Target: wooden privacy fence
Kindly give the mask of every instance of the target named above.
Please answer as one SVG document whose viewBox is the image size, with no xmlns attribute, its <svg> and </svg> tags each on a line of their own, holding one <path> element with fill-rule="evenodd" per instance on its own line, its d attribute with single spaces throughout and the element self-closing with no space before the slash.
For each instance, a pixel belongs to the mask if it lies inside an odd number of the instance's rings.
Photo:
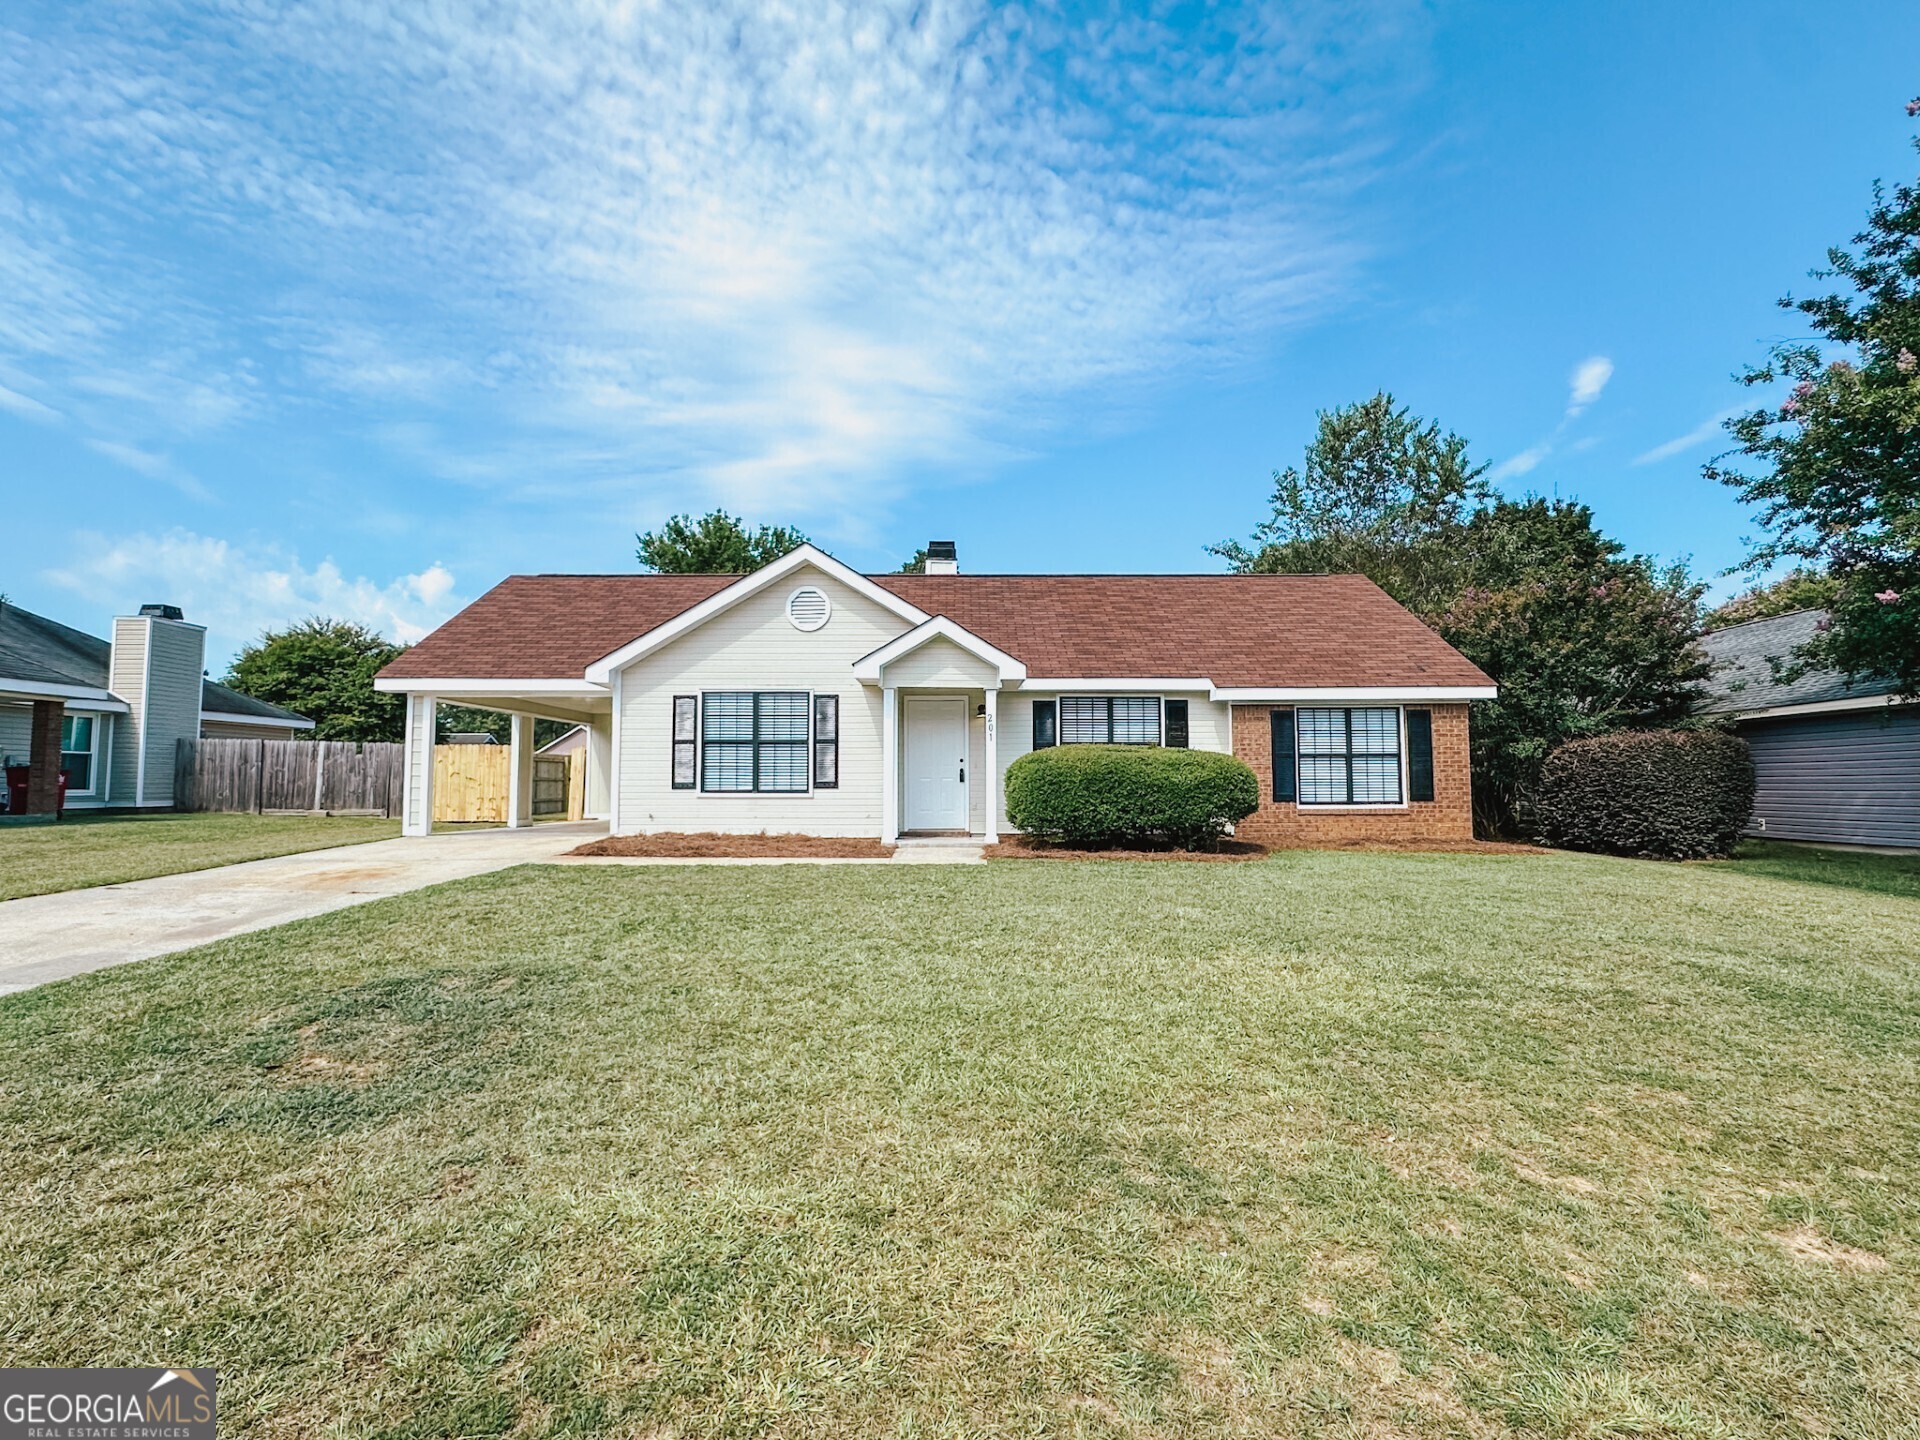
<svg viewBox="0 0 1920 1440">
<path fill-rule="evenodd" d="M 372 813 L 391 817 L 399 812 L 403 748 L 399 743 L 228 739 L 178 740 L 175 777 L 175 805 L 182 810 L 210 811 Z"/>
<path fill-rule="evenodd" d="M 179 809 L 204 811 L 369 813 L 396 816 L 401 803 L 404 747 L 398 743 L 218 739 L 178 740 L 174 803 Z M 434 748 L 434 821 L 505 824 L 508 813 L 511 750 L 506 746 L 440 745 Z M 584 767 L 567 756 L 535 756 L 533 817 L 581 818 L 584 812 Z"/>
<path fill-rule="evenodd" d="M 511 779 L 510 747 L 494 745 L 439 745 L 435 747 L 434 821 L 503 824 L 507 821 Z M 534 756 L 532 814 L 535 819 L 553 817 L 582 818 L 584 797 L 584 765 L 574 766 L 569 756 Z M 580 771 L 580 784 L 573 779 L 575 770 Z"/>
</svg>

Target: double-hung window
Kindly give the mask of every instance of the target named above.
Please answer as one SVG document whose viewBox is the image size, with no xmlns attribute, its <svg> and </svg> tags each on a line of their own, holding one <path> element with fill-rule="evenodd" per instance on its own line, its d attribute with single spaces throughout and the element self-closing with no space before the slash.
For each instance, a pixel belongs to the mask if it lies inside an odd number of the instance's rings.
<svg viewBox="0 0 1920 1440">
<path fill-rule="evenodd" d="M 90 792 L 93 788 L 92 768 L 94 763 L 96 718 L 89 715 L 67 715 L 62 718 L 60 768 L 68 773 L 68 793 Z"/>
<path fill-rule="evenodd" d="M 1114 744 L 1158 746 L 1161 742 L 1160 699 L 1156 696 L 1104 697 L 1093 696 L 1063 696 L 1059 698 L 1058 737 L 1060 744 Z"/>
<path fill-rule="evenodd" d="M 1298 708 L 1298 802 L 1303 805 L 1397 805 L 1402 803 L 1400 709 L 1391 707 L 1373 708 Z"/>
<path fill-rule="evenodd" d="M 805 793 L 809 787 L 809 694 L 803 690 L 764 692 L 706 692 L 702 698 L 700 789 L 710 793 Z"/>
</svg>

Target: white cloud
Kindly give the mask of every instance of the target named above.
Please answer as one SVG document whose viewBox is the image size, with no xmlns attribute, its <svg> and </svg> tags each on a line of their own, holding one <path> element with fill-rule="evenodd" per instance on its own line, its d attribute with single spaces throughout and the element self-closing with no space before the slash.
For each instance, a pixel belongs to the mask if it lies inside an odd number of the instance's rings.
<svg viewBox="0 0 1920 1440">
<path fill-rule="evenodd" d="M 1724 421 L 1741 412 L 1737 409 L 1727 409 L 1714 414 L 1689 431 L 1652 448 L 1635 457 L 1631 463 L 1636 466 L 1652 464 L 1671 458 L 1722 436 Z"/>
<path fill-rule="evenodd" d="M 1574 369 L 1569 380 L 1569 399 L 1560 421 L 1544 439 L 1494 466 L 1489 478 L 1497 480 L 1525 475 L 1535 469 L 1557 449 L 1568 430 L 1590 405 L 1599 399 L 1614 372 L 1613 362 L 1607 357 L 1596 355 L 1581 361 Z M 1592 444 L 1590 440 L 1575 447 L 1583 449 Z"/>
<path fill-rule="evenodd" d="M 598 455 L 609 482 L 641 474 L 689 477 L 733 503 L 821 510 L 864 499 L 928 464 L 987 463 L 1046 426 L 1083 421 L 1089 393 L 1118 410 L 1128 385 L 1254 353 L 1273 331 L 1338 300 L 1361 250 L 1337 216 L 1384 163 L 1379 98 L 1397 83 L 1417 9 L 1377 8 L 1363 25 L 1335 3 L 1209 10 L 1191 33 L 1127 7 L 1090 20 L 976 0 L 798 6 L 749 3 L 413 9 L 324 0 L 289 12 L 222 6 L 189 26 L 119 17 L 110 32 L 55 24 L 0 50 L 0 118 L 26 171 L 67 178 L 74 206 L 36 227 L 22 200 L 0 203 L 0 275 L 32 293 L 5 347 L 61 356 L 167 423 L 223 424 L 231 415 L 168 405 L 164 383 L 201 386 L 240 409 L 308 403 L 313 391 L 394 420 L 402 406 L 480 405 L 537 453 L 542 437 Z M 87 220 L 103 197 L 217 253 L 219 261 L 174 270 Z M 446 446 L 442 469 L 485 458 Z"/>
<path fill-rule="evenodd" d="M 1604 356 L 1593 356 L 1581 362 L 1574 370 L 1570 382 L 1569 414 L 1576 414 L 1599 399 L 1614 371 L 1614 367 L 1610 359 Z"/>
<path fill-rule="evenodd" d="M 211 501 L 215 497 L 201 482 L 181 469 L 166 454 L 145 450 L 127 442 L 90 438 L 85 443 L 90 449 L 150 479 L 157 480 L 172 486 L 191 498 L 202 501 Z"/>
<path fill-rule="evenodd" d="M 43 423 L 57 422 L 61 417 L 60 412 L 26 395 L 0 385 L 0 409 Z"/>
<path fill-rule="evenodd" d="M 1496 480 L 1524 475 L 1536 468 L 1551 451 L 1551 442 L 1542 442 L 1507 459 L 1494 467 L 1490 473 L 1490 478 Z"/>
<path fill-rule="evenodd" d="M 454 575 L 439 564 L 385 581 L 345 575 L 329 557 L 310 568 L 277 545 L 249 547 L 178 529 L 159 534 L 103 535 L 85 532 L 75 537 L 73 550 L 81 559 L 46 573 L 46 579 L 119 614 L 148 600 L 180 605 L 190 620 L 209 626 L 209 664 L 267 630 L 314 615 L 356 621 L 402 643 L 418 640 L 462 606 Z"/>
</svg>

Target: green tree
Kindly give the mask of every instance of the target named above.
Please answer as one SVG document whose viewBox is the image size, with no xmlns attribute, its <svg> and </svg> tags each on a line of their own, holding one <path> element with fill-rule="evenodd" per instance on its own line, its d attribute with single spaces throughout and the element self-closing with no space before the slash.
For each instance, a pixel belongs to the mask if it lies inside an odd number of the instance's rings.
<svg viewBox="0 0 1920 1440">
<path fill-rule="evenodd" d="M 1762 406 L 1727 422 L 1737 448 L 1706 466 L 1706 475 L 1737 488 L 1770 533 L 1747 562 L 1756 570 L 1787 559 L 1823 568 L 1835 581 L 1831 624 L 1797 656 L 1801 664 L 1829 666 L 1851 675 L 1890 675 L 1905 695 L 1920 695 L 1920 183 L 1896 186 L 1890 197 L 1878 184 L 1866 228 L 1854 237 L 1854 249 L 1834 248 L 1816 278 L 1840 280 L 1845 287 L 1823 296 L 1779 303 L 1806 316 L 1819 340 L 1781 344 L 1743 377 L 1750 386 L 1791 381 L 1791 391 L 1779 405 Z M 1907 113 L 1920 115 L 1920 100 Z"/>
<path fill-rule="evenodd" d="M 902 565 L 897 573 L 904 574 L 925 574 L 928 550 L 924 546 L 917 549 L 912 557 Z"/>
<path fill-rule="evenodd" d="M 1207 548 L 1240 573 L 1364 572 L 1396 599 L 1419 611 L 1441 602 L 1457 588 L 1455 538 L 1474 508 L 1492 494 L 1483 477 L 1487 466 L 1470 461 L 1466 440 L 1421 420 L 1383 391 L 1368 400 L 1319 414 L 1317 430 L 1300 466 L 1274 472 L 1270 516 L 1255 528 L 1250 543 L 1231 541 Z"/>
<path fill-rule="evenodd" d="M 441 704 L 436 711 L 436 739 L 442 743 L 448 735 L 459 733 L 482 733 L 490 735 L 497 744 L 510 745 L 512 716 L 509 712 L 471 707 Z M 574 727 L 572 723 L 536 717 L 534 724 L 534 743 L 536 748 L 546 745 Z"/>
<path fill-rule="evenodd" d="M 1834 578 L 1812 569 L 1796 568 L 1776 580 L 1753 586 L 1708 611 L 1704 618 L 1704 628 L 1710 630 L 1810 609 L 1825 609 L 1832 605 L 1841 586 Z"/>
<path fill-rule="evenodd" d="M 1471 728 L 1476 822 L 1482 833 L 1503 834 L 1522 829 L 1530 795 L 1547 754 L 1562 741 L 1624 728 L 1673 725 L 1689 717 L 1707 668 L 1697 643 L 1700 586 L 1681 565 L 1661 566 L 1601 534 L 1584 504 L 1530 498 L 1522 501 L 1496 500 L 1475 513 L 1459 535 L 1462 587 L 1446 604 L 1423 617 L 1500 686 L 1497 699 L 1474 703 Z"/>
<path fill-rule="evenodd" d="M 642 568 L 655 573 L 686 574 L 742 574 L 752 572 L 809 542 L 797 528 L 762 525 L 750 532 L 741 519 L 719 509 L 697 519 L 686 514 L 675 515 L 657 530 L 637 535 L 637 558 Z"/>
<path fill-rule="evenodd" d="M 1500 684 L 1500 698 L 1474 704 L 1472 738 L 1476 819 L 1482 833 L 1509 833 L 1517 827 L 1542 759 L 1561 740 L 1630 725 L 1672 724 L 1689 714 L 1704 665 L 1696 646 L 1700 588 L 1681 567 L 1663 567 L 1599 533 L 1588 507 L 1563 501 L 1501 499 L 1485 483 L 1464 439 L 1411 415 L 1385 395 L 1324 414 L 1301 468 L 1276 473 L 1271 517 L 1254 531 L 1254 544 L 1210 547 L 1238 570 L 1274 573 L 1355 572 L 1366 574 L 1442 634 Z"/>
<path fill-rule="evenodd" d="M 402 739 L 404 728 L 404 696 L 376 692 L 372 680 L 402 649 L 363 625 L 314 616 L 278 631 L 269 631 L 241 651 L 233 661 L 223 682 L 239 692 L 297 711 L 316 721 L 313 738 L 325 740 L 390 741 Z"/>
</svg>

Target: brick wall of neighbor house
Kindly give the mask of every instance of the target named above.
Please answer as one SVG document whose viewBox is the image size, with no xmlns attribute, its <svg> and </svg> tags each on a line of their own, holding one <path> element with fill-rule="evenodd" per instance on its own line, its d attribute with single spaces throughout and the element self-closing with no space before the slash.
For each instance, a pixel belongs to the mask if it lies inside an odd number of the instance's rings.
<svg viewBox="0 0 1920 1440">
<path fill-rule="evenodd" d="M 1436 704 L 1424 707 L 1432 712 L 1435 800 L 1393 809 L 1338 810 L 1273 801 L 1270 710 L 1289 707 L 1260 704 L 1233 706 L 1232 735 L 1234 753 L 1252 768 L 1260 782 L 1262 807 L 1235 829 L 1239 837 L 1273 845 L 1315 846 L 1348 843 L 1394 843 L 1471 840 L 1472 836 L 1471 772 L 1468 742 L 1468 704 Z"/>
</svg>

